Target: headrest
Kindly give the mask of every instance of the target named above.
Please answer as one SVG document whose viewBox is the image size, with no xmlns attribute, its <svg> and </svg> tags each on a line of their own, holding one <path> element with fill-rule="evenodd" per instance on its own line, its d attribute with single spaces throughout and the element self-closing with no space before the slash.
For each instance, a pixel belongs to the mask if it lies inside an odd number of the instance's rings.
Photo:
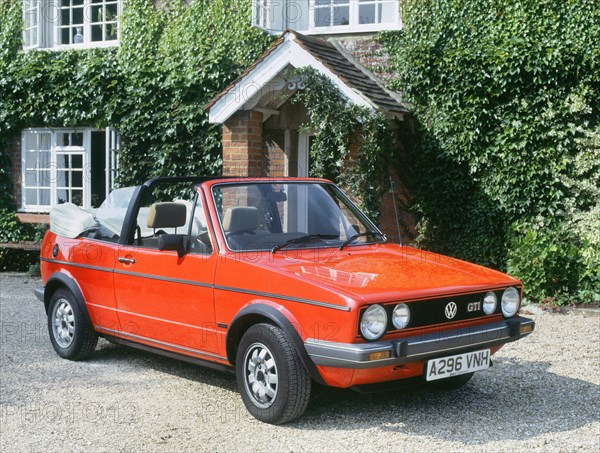
<svg viewBox="0 0 600 453">
<path fill-rule="evenodd" d="M 259 223 L 258 209 L 255 207 L 233 207 L 226 210 L 223 222 L 223 227 L 225 231 L 250 230 L 257 230 Z"/>
<path fill-rule="evenodd" d="M 169 202 L 164 202 L 160 203 L 153 203 L 150 207 L 147 219 L 147 227 L 155 229 L 160 228 L 175 228 L 184 226 L 186 224 L 187 210 L 185 205 L 181 203 Z"/>
</svg>

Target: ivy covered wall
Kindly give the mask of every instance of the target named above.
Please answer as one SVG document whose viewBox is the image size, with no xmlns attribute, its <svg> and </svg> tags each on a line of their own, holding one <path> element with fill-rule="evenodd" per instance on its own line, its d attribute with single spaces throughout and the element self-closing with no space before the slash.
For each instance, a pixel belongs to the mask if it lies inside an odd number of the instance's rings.
<svg viewBox="0 0 600 453">
<path fill-rule="evenodd" d="M 120 47 L 104 49 L 49 51 L 21 51 L 22 0 L 5 0 L 0 5 L 0 149 L 27 127 L 116 127 L 122 139 L 120 183 L 138 182 L 159 174 L 214 174 L 220 171 L 220 138 L 218 129 L 208 124 L 206 115 L 201 107 L 253 62 L 271 43 L 272 39 L 251 25 L 251 0 L 225 0 L 197 1 L 171 0 L 156 8 L 154 0 L 126 0 L 121 25 Z"/>
<path fill-rule="evenodd" d="M 398 166 L 416 201 L 415 209 L 419 214 L 420 243 L 429 248 L 506 270 L 523 279 L 528 296 L 534 299 L 557 298 L 558 302 L 600 299 L 600 9 L 597 0 L 549 0 L 527 1 L 501 0 L 404 0 L 404 30 L 398 33 L 384 33 L 382 41 L 393 56 L 394 87 L 404 93 L 413 105 L 419 131 Z"/>
</svg>

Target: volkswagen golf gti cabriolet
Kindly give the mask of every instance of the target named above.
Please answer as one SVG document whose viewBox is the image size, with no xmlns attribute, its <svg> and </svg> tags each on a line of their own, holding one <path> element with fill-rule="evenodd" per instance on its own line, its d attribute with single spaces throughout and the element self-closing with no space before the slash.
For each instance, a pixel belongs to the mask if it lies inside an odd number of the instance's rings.
<svg viewBox="0 0 600 453">
<path fill-rule="evenodd" d="M 41 267 L 44 286 L 36 289 L 36 295 L 45 305 L 51 342 L 58 355 L 69 360 L 83 360 L 92 354 L 99 338 L 235 373 L 239 391 L 249 412 L 260 421 L 279 424 L 295 420 L 306 410 L 313 384 L 366 390 L 391 384 L 425 382 L 444 388 L 457 388 L 467 383 L 475 372 L 491 367 L 492 357 L 505 343 L 515 341 L 533 332 L 534 322 L 518 315 L 521 301 L 521 282 L 503 273 L 447 257 L 388 242 L 378 228 L 332 183 L 326 180 L 281 178 L 166 177 L 153 179 L 140 186 L 114 190 L 97 210 L 84 210 L 72 204 L 62 204 L 51 210 L 51 227 L 42 244 Z"/>
</svg>

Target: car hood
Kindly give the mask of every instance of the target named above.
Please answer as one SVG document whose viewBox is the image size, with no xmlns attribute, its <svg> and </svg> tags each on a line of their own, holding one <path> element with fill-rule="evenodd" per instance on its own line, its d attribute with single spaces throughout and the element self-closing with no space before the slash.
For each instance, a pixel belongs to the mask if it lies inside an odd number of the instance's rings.
<svg viewBox="0 0 600 453">
<path fill-rule="evenodd" d="M 521 284 L 518 280 L 500 272 L 445 256 L 409 247 L 404 247 L 392 244 L 377 245 L 349 247 L 340 251 L 330 249 L 318 251 L 320 256 L 310 258 L 303 252 L 296 255 L 291 251 L 283 257 L 272 262 L 282 272 L 301 280 L 344 290 L 367 301 L 401 300 L 481 290 L 487 288 Z"/>
</svg>

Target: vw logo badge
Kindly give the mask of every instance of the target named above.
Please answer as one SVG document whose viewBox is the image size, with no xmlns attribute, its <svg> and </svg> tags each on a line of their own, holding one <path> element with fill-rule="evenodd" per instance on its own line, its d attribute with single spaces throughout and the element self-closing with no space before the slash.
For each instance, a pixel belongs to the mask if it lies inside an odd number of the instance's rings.
<svg viewBox="0 0 600 453">
<path fill-rule="evenodd" d="M 446 305 L 445 310 L 445 315 L 448 319 L 452 319 L 456 316 L 457 312 L 457 306 L 455 302 L 450 302 Z"/>
</svg>

